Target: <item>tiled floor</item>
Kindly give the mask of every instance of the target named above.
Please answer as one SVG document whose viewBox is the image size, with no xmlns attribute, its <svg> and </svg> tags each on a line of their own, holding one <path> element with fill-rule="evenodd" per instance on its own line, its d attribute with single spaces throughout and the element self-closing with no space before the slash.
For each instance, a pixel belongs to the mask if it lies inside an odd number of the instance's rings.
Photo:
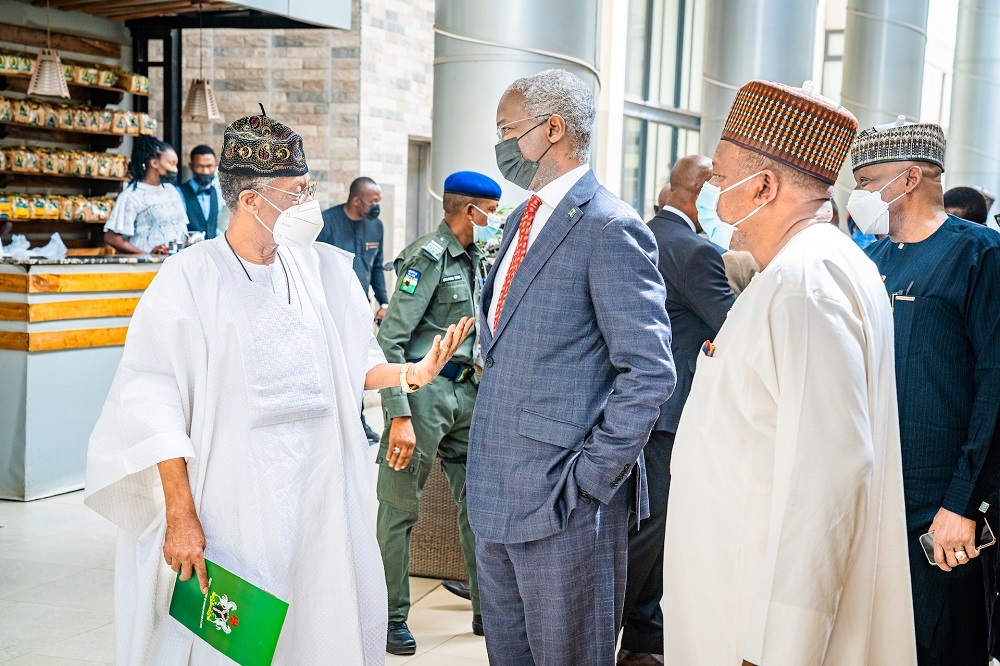
<svg viewBox="0 0 1000 666">
<path fill-rule="evenodd" d="M 28 503 L 0 501 L 0 663 L 4 666 L 85 666 L 114 663 L 113 628 L 113 571 L 115 527 L 82 504 L 82 491 Z M 387 656 L 386 665 L 443 666 L 482 666 L 488 663 L 483 639 L 471 633 L 471 604 L 445 591 L 437 580 L 413 578 L 410 585 L 414 602 L 408 623 L 419 645 L 416 655 L 405 657 Z M 373 428 L 381 426 L 379 415 L 366 413 Z"/>
</svg>

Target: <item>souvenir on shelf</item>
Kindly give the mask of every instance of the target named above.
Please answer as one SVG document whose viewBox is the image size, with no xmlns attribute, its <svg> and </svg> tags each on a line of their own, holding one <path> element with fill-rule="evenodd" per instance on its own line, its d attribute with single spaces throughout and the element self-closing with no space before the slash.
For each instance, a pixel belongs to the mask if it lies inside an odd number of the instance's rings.
<svg viewBox="0 0 1000 666">
<path fill-rule="evenodd" d="M 43 117 L 43 124 L 46 128 L 53 129 L 58 129 L 60 125 L 59 112 L 58 108 L 48 104 L 45 104 L 41 109 Z"/>
<path fill-rule="evenodd" d="M 127 120 L 128 124 L 127 131 L 127 135 L 136 136 L 140 135 L 141 125 L 139 114 L 131 112 L 127 112 Z"/>
<path fill-rule="evenodd" d="M 111 109 L 101 109 L 99 112 L 100 119 L 99 128 L 101 132 L 111 132 L 113 127 L 114 113 Z"/>
<path fill-rule="evenodd" d="M 77 65 L 73 67 L 73 82 L 82 85 L 97 85 L 100 79 L 98 68 L 93 67 Z"/>
<path fill-rule="evenodd" d="M 73 129 L 75 122 L 75 112 L 74 107 L 64 104 L 60 104 L 57 108 L 57 125 L 59 129 Z"/>
<path fill-rule="evenodd" d="M 128 118 L 129 112 L 121 110 L 115 110 L 113 113 L 113 121 L 111 131 L 115 134 L 119 134 L 123 135 L 127 133 L 129 123 Z"/>
<path fill-rule="evenodd" d="M 127 92 L 133 93 L 148 94 L 150 83 L 148 77 L 122 70 L 118 70 L 117 84 Z"/>
<path fill-rule="evenodd" d="M 31 219 L 30 208 L 30 204 L 28 196 L 23 194 L 15 194 L 11 196 L 12 206 L 12 212 L 11 217 L 14 219 Z"/>
<path fill-rule="evenodd" d="M 99 76 L 98 85 L 105 87 L 115 87 L 117 83 L 117 73 L 111 69 L 103 69 L 99 71 Z"/>
<path fill-rule="evenodd" d="M 0 219 L 43 219 L 85 222 L 103 222 L 107 220 L 115 200 L 109 197 L 86 197 L 82 195 L 55 195 L 14 193 L 16 194 L 0 193 Z"/>
</svg>

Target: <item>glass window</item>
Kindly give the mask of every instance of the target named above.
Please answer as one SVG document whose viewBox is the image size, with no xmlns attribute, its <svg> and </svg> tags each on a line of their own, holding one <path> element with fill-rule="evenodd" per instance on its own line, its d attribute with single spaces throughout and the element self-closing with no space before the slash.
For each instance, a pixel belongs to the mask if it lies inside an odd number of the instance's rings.
<svg viewBox="0 0 1000 666">
<path fill-rule="evenodd" d="M 844 31 L 840 30 L 831 30 L 826 32 L 825 61 L 839 60 L 843 59 L 845 41 L 844 36 Z"/>
<path fill-rule="evenodd" d="M 642 157 L 644 140 L 645 122 L 637 118 L 625 117 L 624 125 L 621 198 L 641 213 L 643 194 L 643 161 Z"/>
<path fill-rule="evenodd" d="M 821 89 L 821 94 L 840 104 L 843 73 L 844 30 L 828 30 L 825 34 L 825 50 Z"/>
<path fill-rule="evenodd" d="M 626 94 L 632 107 L 624 119 L 622 197 L 646 219 L 652 216 L 655 199 L 668 178 L 670 169 L 679 157 L 699 152 L 699 131 L 669 124 L 679 115 L 671 110 L 700 111 L 701 75 L 706 0 L 629 0 L 629 43 L 626 61 Z"/>
<path fill-rule="evenodd" d="M 701 67 L 704 40 L 694 38 L 704 33 L 704 0 L 629 0 L 629 44 L 626 65 L 626 94 L 665 107 L 696 109 L 700 107 Z"/>
<path fill-rule="evenodd" d="M 685 40 L 683 25 L 685 0 L 662 0 L 653 4 L 653 16 L 652 25 L 657 28 L 650 33 L 650 60 L 649 89 L 645 99 L 664 106 L 679 107 L 681 103 L 680 96 L 680 86 L 684 64 Z"/>
<path fill-rule="evenodd" d="M 671 126 L 652 122 L 648 122 L 647 137 L 645 160 L 645 172 L 647 176 L 647 185 L 641 208 L 637 208 L 644 218 L 653 214 L 652 206 L 660 190 L 668 180 L 670 169 L 677 159 L 677 142 L 679 129 Z"/>
<path fill-rule="evenodd" d="M 648 60 L 648 22 L 649 0 L 630 0 L 629 7 L 628 33 L 629 37 L 626 58 L 626 81 L 625 90 L 626 94 L 645 99 L 646 81 L 646 72 Z"/>
</svg>

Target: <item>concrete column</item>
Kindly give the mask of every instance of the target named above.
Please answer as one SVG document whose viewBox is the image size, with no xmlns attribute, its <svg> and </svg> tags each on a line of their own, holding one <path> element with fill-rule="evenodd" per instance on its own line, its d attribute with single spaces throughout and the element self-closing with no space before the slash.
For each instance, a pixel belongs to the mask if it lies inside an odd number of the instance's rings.
<svg viewBox="0 0 1000 666">
<path fill-rule="evenodd" d="M 1000 38 L 1000 7 L 995 0 L 960 0 L 946 157 L 946 178 L 948 186 L 969 185 L 981 185 L 995 194 L 1000 190 Z"/>
<path fill-rule="evenodd" d="M 929 0 L 848 0 L 843 65 L 842 104 L 858 117 L 859 130 L 894 121 L 900 114 L 912 121 L 919 120 L 927 34 L 926 30 Z M 843 211 L 849 191 L 855 189 L 849 159 L 837 185 L 837 199 Z"/>
<path fill-rule="evenodd" d="M 813 77 L 813 51 L 816 28 L 817 0 L 709 0 L 706 11 L 706 24 L 702 95 L 702 115 L 700 141 L 701 152 L 706 155 L 713 155 L 732 103 L 739 88 L 749 80 L 762 79 L 796 86 Z"/>
<path fill-rule="evenodd" d="M 491 0 L 437 0 L 435 22 L 434 102 L 431 189 L 438 197 L 445 177 L 453 171 L 469 169 L 488 174 L 503 185 L 503 204 L 515 204 L 526 198 L 526 193 L 503 179 L 496 166 L 494 155 L 496 107 L 503 92 L 515 79 L 551 68 L 566 69 L 593 83 L 595 95 L 599 92 L 598 70 L 601 0 L 512 0 L 502 3 Z"/>
</svg>

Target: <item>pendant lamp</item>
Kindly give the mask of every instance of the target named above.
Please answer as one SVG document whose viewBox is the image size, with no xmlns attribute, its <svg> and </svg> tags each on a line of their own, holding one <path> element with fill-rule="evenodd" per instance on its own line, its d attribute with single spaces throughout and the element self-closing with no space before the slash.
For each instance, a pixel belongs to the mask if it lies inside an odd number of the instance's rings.
<svg viewBox="0 0 1000 666">
<path fill-rule="evenodd" d="M 66 81 L 64 69 L 59 56 L 51 50 L 51 35 L 49 15 L 50 11 L 48 0 L 46 4 L 47 12 L 47 48 L 41 50 L 34 63 L 32 74 L 27 91 L 28 95 L 48 96 L 66 98 L 70 97 Z"/>
<path fill-rule="evenodd" d="M 183 117 L 189 120 L 217 120 L 221 119 L 214 91 L 209 80 L 200 78 L 192 80 L 184 106 Z"/>
<path fill-rule="evenodd" d="M 203 41 L 203 29 L 201 25 L 202 14 L 199 7 L 199 77 L 191 81 L 181 117 L 188 120 L 202 121 L 207 120 L 220 120 L 221 116 L 213 89 L 209 80 L 203 77 L 202 67 Z"/>
</svg>

